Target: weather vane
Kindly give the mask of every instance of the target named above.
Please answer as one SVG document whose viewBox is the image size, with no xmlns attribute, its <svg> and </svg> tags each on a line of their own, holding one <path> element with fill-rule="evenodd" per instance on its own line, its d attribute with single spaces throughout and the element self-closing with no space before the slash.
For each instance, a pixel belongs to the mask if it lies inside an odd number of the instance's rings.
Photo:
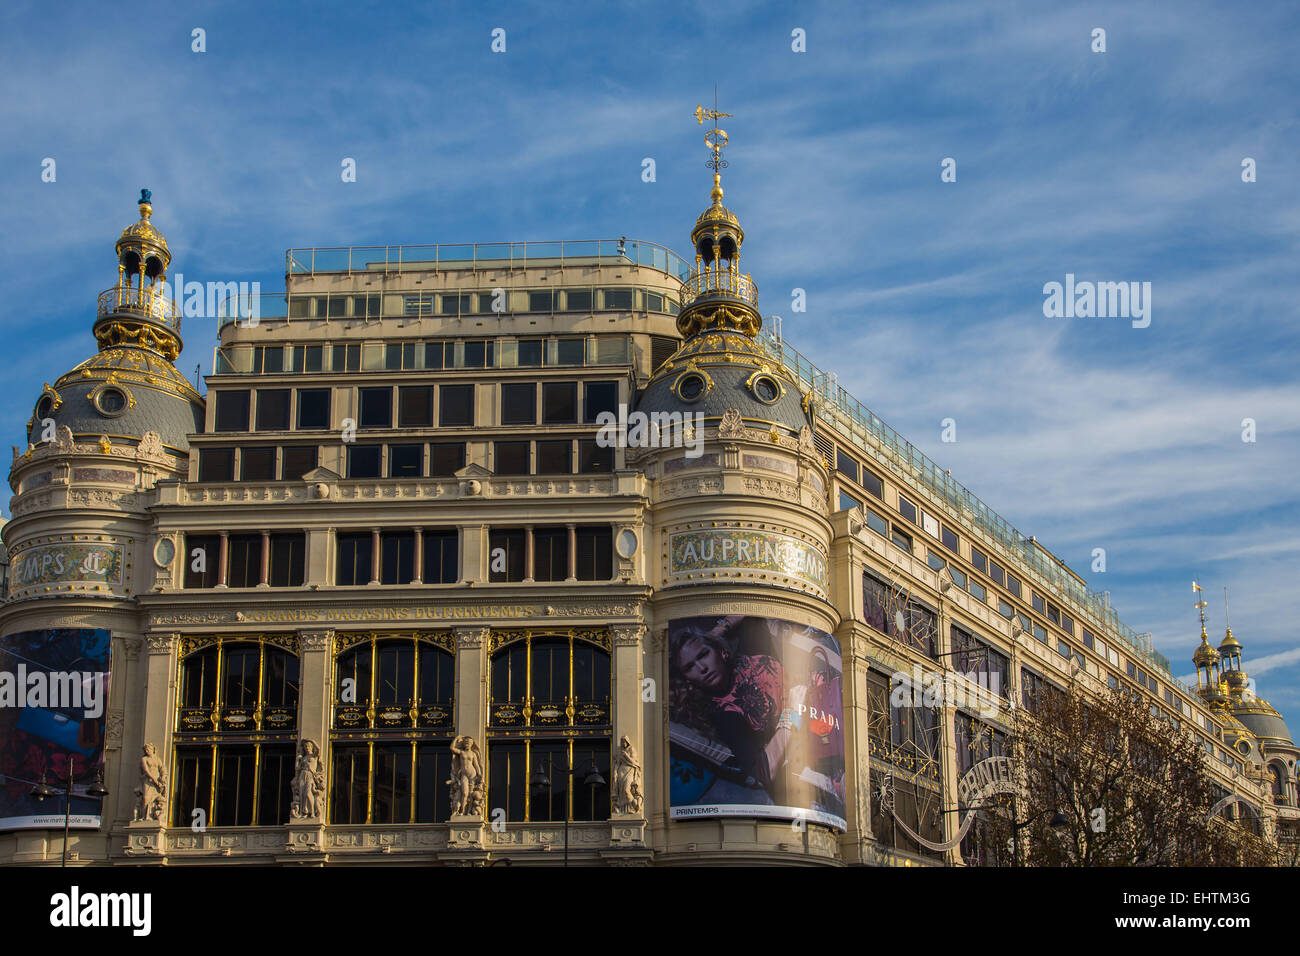
<svg viewBox="0 0 1300 956">
<path fill-rule="evenodd" d="M 721 150 L 728 145 L 728 137 L 726 132 L 717 126 L 716 119 L 720 117 L 729 117 L 733 115 L 717 111 L 717 89 L 715 84 L 715 106 L 713 110 L 708 110 L 699 104 L 694 114 L 699 124 L 703 125 L 706 118 L 713 121 L 713 128 L 706 132 L 705 137 L 706 146 L 712 151 L 713 157 L 705 164 L 717 173 L 721 168 L 725 168 L 729 165 L 721 156 Z"/>
</svg>

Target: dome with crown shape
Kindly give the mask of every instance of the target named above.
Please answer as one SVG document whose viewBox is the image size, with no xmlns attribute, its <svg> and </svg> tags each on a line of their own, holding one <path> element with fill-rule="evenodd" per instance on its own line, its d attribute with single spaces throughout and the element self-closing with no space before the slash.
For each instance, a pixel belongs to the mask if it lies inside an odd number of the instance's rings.
<svg viewBox="0 0 1300 956">
<path fill-rule="evenodd" d="M 808 403 L 795 378 L 758 337 L 763 322 L 757 308 L 757 290 L 750 276 L 739 272 L 744 233 L 736 214 L 722 205 L 723 192 L 719 170 L 726 165 L 720 155 L 728 137 L 715 126 L 705 138 L 714 155 L 709 164 L 714 170 L 711 205 L 699 216 L 691 233 L 696 269 L 685 282 L 684 305 L 676 324 L 684 340 L 678 351 L 654 371 L 636 406 L 643 413 L 700 414 L 705 422 L 718 421 L 730 410 L 738 410 L 742 424 L 766 432 L 795 435 L 811 423 Z M 725 115 L 699 108 L 695 111 L 699 120 Z"/>
<path fill-rule="evenodd" d="M 94 332 L 100 351 L 42 389 L 28 427 L 30 444 L 41 443 L 52 419 L 55 429 L 66 426 L 77 440 L 93 441 L 103 435 L 115 442 L 140 440 L 147 430 L 157 432 L 163 445 L 183 452 L 188 450 L 188 435 L 203 431 L 205 399 L 172 364 L 182 349 L 179 313 L 166 291 L 165 281 L 170 258 L 165 239 L 150 220 L 152 209 L 149 190 L 143 190 L 139 204 L 141 219 L 123 231 L 115 246 L 118 256 L 118 283 L 99 295 Z"/>
</svg>

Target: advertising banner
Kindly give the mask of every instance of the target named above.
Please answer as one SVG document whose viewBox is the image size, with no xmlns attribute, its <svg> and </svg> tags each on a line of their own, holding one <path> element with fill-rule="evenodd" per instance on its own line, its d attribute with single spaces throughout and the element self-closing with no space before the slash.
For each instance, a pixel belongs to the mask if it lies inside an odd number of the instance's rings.
<svg viewBox="0 0 1300 956">
<path fill-rule="evenodd" d="M 842 674 L 839 642 L 819 629 L 782 620 L 736 615 L 678 619 L 670 622 L 669 748 L 671 813 L 674 819 L 713 817 L 764 817 L 807 821 L 846 830 L 845 809 Z"/>
<path fill-rule="evenodd" d="M 49 629 L 12 634 L 0 640 L 0 830 L 63 827 L 66 806 L 64 797 L 70 766 L 74 779 L 70 827 L 95 830 L 101 826 L 101 800 L 81 795 L 103 767 L 104 741 L 111 661 L 111 632 L 103 629 Z M 42 777 L 56 795 L 41 802 L 30 794 Z"/>
</svg>

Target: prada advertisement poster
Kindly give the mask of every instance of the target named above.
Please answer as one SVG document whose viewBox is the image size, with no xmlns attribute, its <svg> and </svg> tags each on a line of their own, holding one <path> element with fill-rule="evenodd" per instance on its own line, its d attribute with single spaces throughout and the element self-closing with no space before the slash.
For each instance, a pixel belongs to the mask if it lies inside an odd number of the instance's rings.
<svg viewBox="0 0 1300 956">
<path fill-rule="evenodd" d="M 64 827 L 69 771 L 73 780 L 69 827 L 95 830 L 101 825 L 101 800 L 85 796 L 85 790 L 98 784 L 97 774 L 103 770 L 104 742 L 110 671 L 111 631 L 103 629 L 47 629 L 12 634 L 0 640 L 0 830 Z M 53 794 L 41 801 L 31 793 L 42 780 Z"/>
<path fill-rule="evenodd" d="M 844 752 L 841 656 L 838 642 L 822 630 L 782 620 L 737 615 L 678 619 L 669 623 L 669 748 L 672 819 L 711 817 L 763 817 L 807 821 L 845 830 Z"/>
</svg>

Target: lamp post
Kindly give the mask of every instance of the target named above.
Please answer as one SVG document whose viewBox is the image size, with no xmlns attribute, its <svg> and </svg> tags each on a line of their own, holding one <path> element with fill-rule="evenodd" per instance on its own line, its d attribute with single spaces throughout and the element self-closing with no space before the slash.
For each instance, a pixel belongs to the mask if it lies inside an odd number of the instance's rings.
<svg viewBox="0 0 1300 956">
<path fill-rule="evenodd" d="M 590 786 L 604 786 L 606 783 L 592 759 L 580 770 L 575 770 L 571 763 L 566 772 L 566 785 L 564 813 L 564 867 L 568 866 L 568 832 L 573 778 L 578 771 L 584 774 L 584 783 Z M 550 794 L 552 782 L 539 761 L 534 772 L 530 778 L 530 787 L 535 795 Z"/>
<path fill-rule="evenodd" d="M 62 792 L 65 796 L 65 822 L 61 861 L 61 867 L 66 867 L 70 824 L 70 808 L 74 778 L 74 758 L 69 756 L 66 785 Z M 48 786 L 46 782 L 46 772 L 42 771 L 41 781 L 29 793 L 39 802 L 56 795 L 59 791 Z M 103 772 L 101 768 L 94 774 L 94 782 L 85 792 L 86 796 L 101 799 L 109 794 L 103 786 Z"/>
</svg>

